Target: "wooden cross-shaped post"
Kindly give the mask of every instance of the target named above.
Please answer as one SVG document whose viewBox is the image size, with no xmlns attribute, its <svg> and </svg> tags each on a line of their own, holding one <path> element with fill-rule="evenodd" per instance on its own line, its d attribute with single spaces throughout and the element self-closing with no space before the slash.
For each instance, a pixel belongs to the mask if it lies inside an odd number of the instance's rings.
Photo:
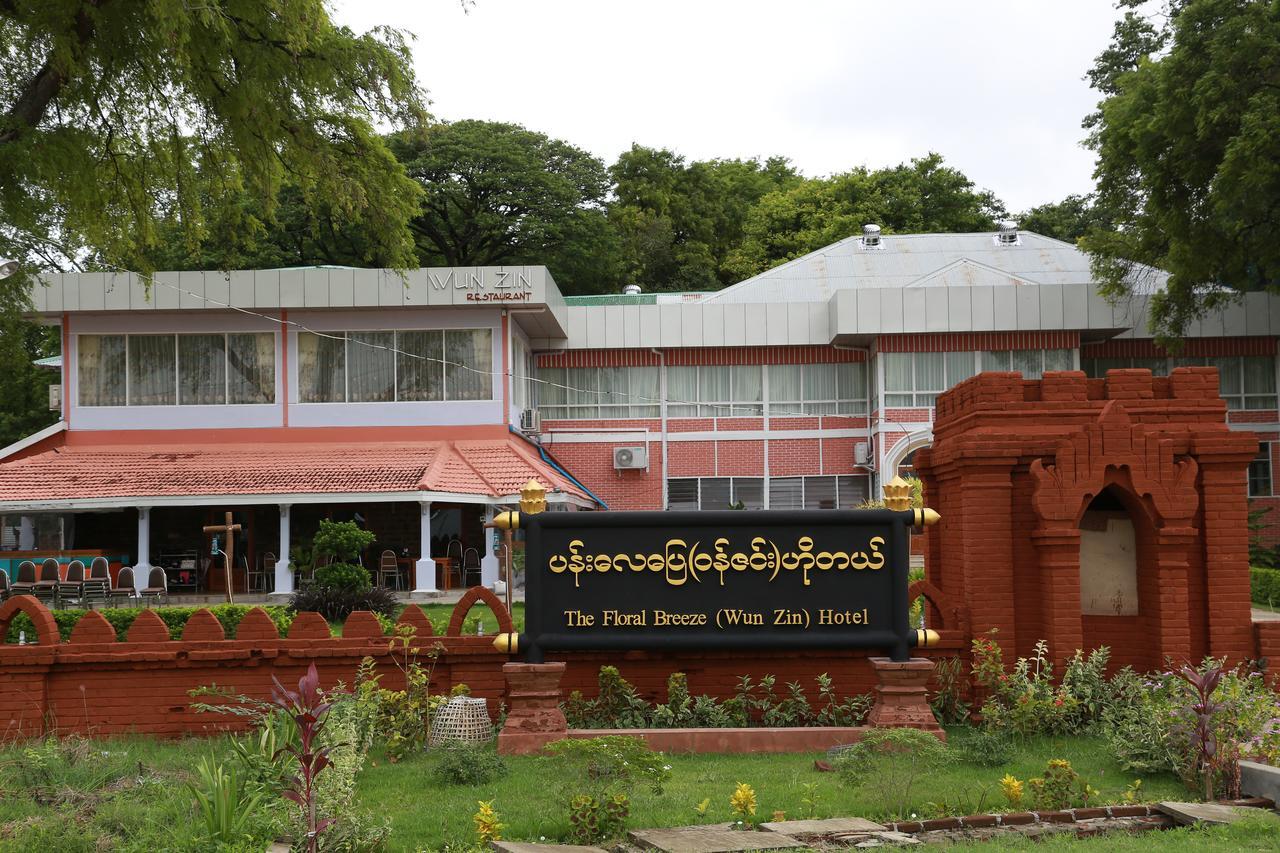
<svg viewBox="0 0 1280 853">
<path fill-rule="evenodd" d="M 235 538 L 234 534 L 241 530 L 241 525 L 233 523 L 233 513 L 229 511 L 225 513 L 225 525 L 207 525 L 202 528 L 205 533 L 225 534 L 226 545 L 223 554 L 225 562 L 225 569 L 224 573 L 227 599 L 228 603 L 233 603 L 233 587 L 232 576 L 234 568 Z"/>
</svg>

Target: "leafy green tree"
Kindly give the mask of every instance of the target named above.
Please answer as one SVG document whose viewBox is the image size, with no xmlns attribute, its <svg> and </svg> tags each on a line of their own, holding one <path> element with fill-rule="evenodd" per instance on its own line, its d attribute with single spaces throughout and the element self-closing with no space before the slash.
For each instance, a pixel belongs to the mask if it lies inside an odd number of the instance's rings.
<svg viewBox="0 0 1280 853">
<path fill-rule="evenodd" d="M 5 403 L 0 409 L 0 447 L 9 445 L 55 422 L 59 415 L 48 408 L 48 386 L 59 381 L 56 372 L 33 365 L 33 360 L 57 354 L 60 348 L 57 329 L 36 325 L 9 313 L 0 317 L 0 397 Z"/>
<path fill-rule="evenodd" d="M 1093 254 L 1094 271 L 1102 292 L 1115 299 L 1144 287 L 1150 266 L 1170 273 L 1167 287 L 1153 295 L 1153 329 L 1169 342 L 1181 335 L 1190 320 L 1248 290 L 1275 289 L 1280 282 L 1280 90 L 1275 69 L 1280 66 L 1280 4 L 1258 0 L 1174 0 L 1152 17 L 1143 16 L 1138 0 L 1120 0 L 1126 12 L 1116 27 L 1110 48 L 1099 56 L 1089 78 L 1103 96 L 1097 112 L 1085 119 L 1096 156 L 1097 201 L 1114 217 L 1115 229 L 1093 228 L 1081 243 Z"/>
<path fill-rule="evenodd" d="M 891 168 L 872 170 L 862 168 L 827 178 L 810 179 L 763 197 L 746 218 L 742 242 L 725 263 L 733 278 L 742 279 L 855 234 L 867 223 L 877 223 L 887 232 L 973 232 L 993 229 L 996 221 L 1006 215 L 1003 204 L 989 191 L 980 190 L 961 172 L 944 164 L 941 155 L 934 153 Z"/>
<path fill-rule="evenodd" d="M 744 225 L 752 209 L 765 195 L 800 182 L 799 176 L 783 157 L 764 160 L 721 159 L 688 163 L 670 150 L 634 145 L 610 168 L 615 198 L 609 208 L 609 218 L 622 241 L 626 280 L 653 290 L 693 290 L 714 289 L 737 280 L 726 261 L 742 239 Z"/>
<path fill-rule="evenodd" d="M 1034 207 L 1020 214 L 1016 218 L 1022 229 L 1074 244 L 1083 236 L 1093 231 L 1113 228 L 1110 217 L 1095 204 L 1092 195 L 1071 194 L 1057 202 L 1051 202 Z"/>
<path fill-rule="evenodd" d="M 617 251 L 605 219 L 604 203 L 609 181 L 602 161 L 568 143 L 511 123 L 465 120 L 406 131 L 390 138 L 391 148 L 423 191 L 421 210 L 410 223 L 420 264 L 454 266 L 531 263 L 547 265 L 567 293 L 598 289 L 597 280 L 616 279 Z"/>
<path fill-rule="evenodd" d="M 118 0 L 0 1 L 0 190 L 0 252 L 26 258 L 29 267 L 74 266 L 89 253 L 95 263 L 146 268 L 163 241 L 178 236 L 193 251 L 211 239 L 246 242 L 275 216 L 281 187 L 292 186 L 309 209 L 325 205 L 338 220 L 362 224 L 371 243 L 366 252 L 404 266 L 414 262 L 412 238 L 405 225 L 418 208 L 419 187 L 406 177 L 373 126 L 375 122 L 415 123 L 425 116 L 406 43 L 399 31 L 383 28 L 361 35 L 332 23 L 324 0 L 151 0 L 141 3 Z M 20 307 L 13 288 L 5 290 L 4 310 Z"/>
</svg>

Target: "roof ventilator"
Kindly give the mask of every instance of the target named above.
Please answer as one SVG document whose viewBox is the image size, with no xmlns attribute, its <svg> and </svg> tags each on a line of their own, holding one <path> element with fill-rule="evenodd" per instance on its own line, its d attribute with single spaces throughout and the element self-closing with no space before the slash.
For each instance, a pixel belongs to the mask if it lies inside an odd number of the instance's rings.
<svg viewBox="0 0 1280 853">
<path fill-rule="evenodd" d="M 861 245 L 862 249 L 866 250 L 877 249 L 881 248 L 881 229 L 879 225 L 875 224 L 865 224 L 862 230 Z"/>
<path fill-rule="evenodd" d="M 624 286 L 622 290 L 622 294 L 629 296 L 641 295 L 642 289 L 640 285 L 632 283 Z"/>
<path fill-rule="evenodd" d="M 995 240 L 998 245 L 1020 245 L 1020 239 L 1017 222 L 1010 220 L 1003 220 L 998 223 L 998 232 L 995 236 Z"/>
</svg>

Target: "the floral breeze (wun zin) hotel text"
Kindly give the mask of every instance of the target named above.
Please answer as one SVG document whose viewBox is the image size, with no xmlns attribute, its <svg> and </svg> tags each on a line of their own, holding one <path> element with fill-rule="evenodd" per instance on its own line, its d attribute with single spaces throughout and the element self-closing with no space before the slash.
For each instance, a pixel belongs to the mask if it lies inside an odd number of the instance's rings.
<svg viewBox="0 0 1280 853">
<path fill-rule="evenodd" d="M 1161 376 L 1180 364 L 1217 365 L 1230 426 L 1256 434 L 1259 453 L 1248 474 L 1249 497 L 1273 505 L 1280 297 L 1255 292 L 1194 324 L 1177 356 L 1161 351 L 1147 330 L 1147 302 L 1165 277 L 1149 270 L 1131 300 L 1114 307 L 1096 293 L 1087 256 L 1073 246 L 1007 225 L 995 233 L 855 235 L 718 292 L 564 297 L 546 267 L 390 270 L 333 268 L 157 273 L 151 282 L 123 273 L 49 275 L 32 292 L 36 317 L 61 327 L 63 350 L 59 423 L 0 451 L 0 570 L 33 556 L 107 557 L 113 567 L 165 567 L 172 589 L 221 589 L 221 570 L 202 527 L 232 510 L 241 527 L 234 578 L 240 590 L 287 592 L 313 567 L 307 544 L 321 518 L 357 519 L 378 537 L 364 563 L 402 590 L 422 592 L 497 581 L 499 561 L 482 523 L 534 477 L 546 485 L 551 509 L 853 508 L 910 465 L 914 451 L 929 444 L 935 398 L 980 371 L 1017 371 L 1030 380 L 1048 371 L 1146 368 Z"/>
</svg>

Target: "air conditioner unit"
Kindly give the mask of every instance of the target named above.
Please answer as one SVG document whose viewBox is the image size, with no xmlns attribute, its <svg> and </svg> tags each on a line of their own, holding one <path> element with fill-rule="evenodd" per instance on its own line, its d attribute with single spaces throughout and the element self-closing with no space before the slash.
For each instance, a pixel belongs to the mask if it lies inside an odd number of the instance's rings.
<svg viewBox="0 0 1280 853">
<path fill-rule="evenodd" d="M 50 384 L 48 387 L 48 406 L 49 410 L 54 411 L 62 410 L 62 384 Z"/>
<path fill-rule="evenodd" d="M 613 449 L 614 468 L 620 470 L 648 469 L 648 452 L 646 447 L 618 447 Z"/>
<path fill-rule="evenodd" d="M 864 466 L 869 462 L 869 446 L 867 442 L 857 442 L 854 447 L 855 465 Z"/>
<path fill-rule="evenodd" d="M 535 409 L 526 409 L 521 411 L 520 418 L 520 430 L 526 433 L 533 434 L 540 433 L 541 429 L 541 423 L 540 412 Z"/>
</svg>

